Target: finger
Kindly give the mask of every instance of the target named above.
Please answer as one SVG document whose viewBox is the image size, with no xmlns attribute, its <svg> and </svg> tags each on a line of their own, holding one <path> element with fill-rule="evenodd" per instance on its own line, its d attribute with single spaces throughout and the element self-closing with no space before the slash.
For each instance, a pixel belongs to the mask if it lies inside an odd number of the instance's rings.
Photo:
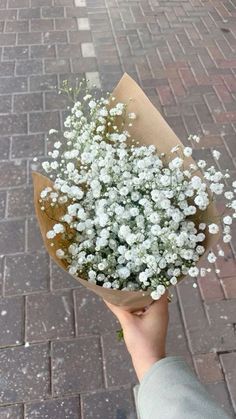
<svg viewBox="0 0 236 419">
<path fill-rule="evenodd" d="M 140 309 L 134 312 L 131 313 L 134 315 L 139 316 L 143 314 L 146 310 L 146 308 L 142 308 L 144 309 Z"/>
<path fill-rule="evenodd" d="M 129 320 L 131 320 L 133 316 L 131 313 L 126 310 L 122 309 L 122 307 L 117 306 L 108 302 L 105 300 L 103 300 L 104 302 L 107 306 L 113 313 L 118 319 L 119 320 L 121 324 L 123 324 Z"/>
<path fill-rule="evenodd" d="M 159 314 L 163 315 L 165 312 L 167 315 L 168 311 L 168 293 L 165 293 L 160 299 L 152 302 L 147 308 L 143 314 L 144 317 L 149 316 L 153 314 L 154 312 L 157 316 Z"/>
<path fill-rule="evenodd" d="M 104 300 L 104 301 L 110 310 L 116 315 L 118 315 L 118 312 L 122 314 L 128 313 L 132 316 L 125 316 L 128 317 L 135 316 L 139 316 L 143 314 L 147 309 L 147 307 L 142 307 L 144 308 L 137 309 L 134 311 L 128 310 L 127 307 L 125 308 L 122 306 L 117 306 L 110 303 Z"/>
</svg>

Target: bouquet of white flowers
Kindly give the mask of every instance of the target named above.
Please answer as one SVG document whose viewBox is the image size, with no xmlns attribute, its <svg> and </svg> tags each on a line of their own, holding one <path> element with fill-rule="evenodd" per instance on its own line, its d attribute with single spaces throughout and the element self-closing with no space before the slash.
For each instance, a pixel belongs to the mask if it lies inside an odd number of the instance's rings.
<svg viewBox="0 0 236 419">
<path fill-rule="evenodd" d="M 48 175 L 49 179 L 39 174 L 34 174 L 36 212 L 44 239 L 50 255 L 73 276 L 107 300 L 116 304 L 138 308 L 147 304 L 152 299 L 159 299 L 170 285 L 176 285 L 179 280 L 187 275 L 194 277 L 205 275 L 206 269 L 197 266 L 202 255 L 206 254 L 210 264 L 214 264 L 218 256 L 224 254 L 220 248 L 217 253 L 210 250 L 212 245 L 219 238 L 221 221 L 223 225 L 222 233 L 224 242 L 230 242 L 231 215 L 218 216 L 214 203 L 214 197 L 224 194 L 234 218 L 236 214 L 235 182 L 227 189 L 229 174 L 207 164 L 203 159 L 195 163 L 192 158 L 192 148 L 183 146 L 170 128 L 134 81 L 126 73 L 110 97 L 95 99 L 87 90 L 82 100 L 76 100 L 65 122 L 64 142 L 56 141 L 49 160 L 43 163 L 43 168 Z M 195 135 L 189 135 L 190 144 L 201 139 Z M 220 155 L 219 151 L 212 151 L 216 162 Z"/>
</svg>

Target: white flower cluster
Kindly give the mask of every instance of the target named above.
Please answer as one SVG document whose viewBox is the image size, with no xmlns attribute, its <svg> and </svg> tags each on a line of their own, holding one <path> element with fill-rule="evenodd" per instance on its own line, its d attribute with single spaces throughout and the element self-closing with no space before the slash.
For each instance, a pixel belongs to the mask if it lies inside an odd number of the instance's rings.
<svg viewBox="0 0 236 419">
<path fill-rule="evenodd" d="M 94 99 L 90 94 L 86 94 L 81 101 L 76 102 L 65 122 L 64 144 L 56 140 L 49 161 L 43 162 L 43 168 L 54 181 L 54 188 L 46 188 L 41 193 L 42 210 L 48 211 L 52 207 L 65 207 L 64 214 L 47 234 L 47 238 L 53 240 L 59 234 L 66 239 L 67 246 L 61 246 L 56 253 L 58 257 L 66 259 L 70 273 L 85 278 L 89 281 L 107 288 L 126 290 L 150 290 L 153 299 L 158 299 L 171 284 L 175 285 L 182 276 L 188 274 L 193 277 L 205 274 L 204 269 L 199 270 L 196 265 L 205 250 L 204 244 L 206 229 L 211 235 L 219 232 L 218 220 L 210 220 L 209 224 L 194 224 L 194 213 L 205 211 L 214 197 L 224 194 L 235 218 L 236 204 L 235 196 L 236 182 L 232 183 L 232 190 L 226 190 L 225 181 L 229 176 L 212 166 L 208 168 L 204 160 L 186 166 L 185 161 L 192 153 L 192 147 L 174 147 L 170 152 L 167 163 L 164 155 L 159 153 L 155 146 L 140 146 L 133 140 L 125 127 L 135 121 L 139 116 L 129 112 L 127 125 L 126 121 L 127 105 L 122 103 L 113 104 L 106 99 Z M 226 215 L 223 219 L 224 242 L 229 242 L 231 238 L 230 229 L 233 217 Z M 217 256 L 211 251 L 208 256 L 209 263 L 214 263 Z M 199 136 L 189 136 L 190 141 L 199 141 Z M 220 157 L 214 150 L 213 155 L 216 160 Z M 204 177 L 198 175 L 201 168 Z"/>
</svg>

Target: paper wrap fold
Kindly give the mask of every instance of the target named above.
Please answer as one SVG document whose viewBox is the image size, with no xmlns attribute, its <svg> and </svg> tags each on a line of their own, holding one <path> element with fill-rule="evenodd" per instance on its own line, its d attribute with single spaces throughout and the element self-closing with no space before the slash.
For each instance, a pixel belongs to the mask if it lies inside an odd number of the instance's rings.
<svg viewBox="0 0 236 419">
<path fill-rule="evenodd" d="M 134 122 L 132 127 L 127 127 L 133 139 L 139 140 L 140 144 L 149 145 L 154 144 L 157 148 L 158 153 L 169 153 L 172 148 L 177 145 L 184 147 L 179 139 L 139 86 L 129 75 L 125 73 L 114 90 L 112 94 L 116 99 L 115 102 L 122 102 L 128 104 L 128 112 L 133 112 L 138 116 Z M 65 260 L 59 259 L 56 255 L 56 250 L 60 247 L 58 235 L 53 241 L 55 246 L 50 245 L 52 241 L 46 238 L 46 232 L 52 229 L 55 222 L 48 217 L 45 212 L 41 210 L 41 205 L 39 201 L 41 191 L 48 186 L 53 186 L 52 181 L 39 173 L 33 172 L 34 194 L 34 201 L 36 214 L 44 242 L 47 250 L 52 259 L 60 266 L 66 270 L 67 268 Z M 135 310 L 143 307 L 149 304 L 152 300 L 150 296 L 150 292 L 136 291 L 124 291 L 109 289 L 93 284 L 85 279 L 74 277 L 83 285 L 94 292 L 101 297 L 111 303 L 125 307 L 130 310 Z M 213 203 L 208 206 L 207 210 L 201 213 L 201 222 L 206 222 L 213 221 L 218 214 L 214 204 Z M 218 236 L 211 235 L 206 231 L 206 238 L 204 242 L 204 247 L 208 250 L 216 243 Z M 185 159 L 186 168 L 189 163 L 194 163 L 193 159 L 190 157 Z M 193 218 L 197 223 L 199 214 L 197 213 Z"/>
</svg>

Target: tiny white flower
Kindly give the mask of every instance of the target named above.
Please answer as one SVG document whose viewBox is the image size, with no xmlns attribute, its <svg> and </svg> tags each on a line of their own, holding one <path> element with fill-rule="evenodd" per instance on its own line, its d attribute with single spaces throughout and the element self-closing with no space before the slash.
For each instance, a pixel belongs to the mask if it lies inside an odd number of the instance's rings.
<svg viewBox="0 0 236 419">
<path fill-rule="evenodd" d="M 120 229 L 119 230 L 119 235 L 123 238 L 125 238 L 130 232 L 130 227 L 125 225 L 121 225 Z"/>
<path fill-rule="evenodd" d="M 151 232 L 154 236 L 158 236 L 159 235 L 161 231 L 161 227 L 157 224 L 158 225 L 153 225 L 151 228 Z"/>
<path fill-rule="evenodd" d="M 83 99 L 86 101 L 92 97 L 90 94 L 88 94 L 84 96 Z"/>
<path fill-rule="evenodd" d="M 210 263 L 214 263 L 217 259 L 216 255 L 212 252 L 209 253 L 207 258 Z"/>
<path fill-rule="evenodd" d="M 53 170 L 56 170 L 57 169 L 59 165 L 57 161 L 53 161 L 53 163 L 52 161 L 50 165 Z"/>
<path fill-rule="evenodd" d="M 131 208 L 130 211 L 129 211 L 132 216 L 135 217 L 139 214 L 139 212 L 138 208 Z"/>
<path fill-rule="evenodd" d="M 96 241 L 96 250 L 100 250 L 102 248 L 106 247 L 108 242 L 107 239 L 103 238 L 97 238 Z"/>
<path fill-rule="evenodd" d="M 40 194 L 41 199 L 42 198 L 45 198 L 48 194 L 48 192 L 45 188 Z"/>
<path fill-rule="evenodd" d="M 217 224 L 213 223 L 209 225 L 208 228 L 210 233 L 213 234 L 217 234 L 219 232 L 219 228 Z"/>
<path fill-rule="evenodd" d="M 94 270 L 90 270 L 88 273 L 88 277 L 92 280 L 95 280 L 96 278 L 96 272 Z"/>
<path fill-rule="evenodd" d="M 69 272 L 71 275 L 75 275 L 77 271 L 77 268 L 74 266 L 70 266 L 69 268 Z"/>
<path fill-rule="evenodd" d="M 140 282 L 145 282 L 148 278 L 148 276 L 146 272 L 144 272 L 146 271 L 142 272 L 139 274 L 139 278 Z"/>
<path fill-rule="evenodd" d="M 111 282 L 108 281 L 104 283 L 103 284 L 102 286 L 105 288 L 109 288 L 107 289 L 111 288 L 112 285 Z"/>
<path fill-rule="evenodd" d="M 170 204 L 170 200 L 166 199 L 162 199 L 160 203 L 161 208 L 166 209 L 170 208 L 171 202 Z"/>
<path fill-rule="evenodd" d="M 96 102 L 93 100 L 91 100 L 88 104 L 88 106 L 92 109 L 94 109 L 96 106 Z"/>
<path fill-rule="evenodd" d="M 199 160 L 197 164 L 199 168 L 203 169 L 204 168 L 206 167 L 206 161 L 204 160 Z"/>
<path fill-rule="evenodd" d="M 73 172 L 75 168 L 75 167 L 74 163 L 70 162 L 68 163 L 67 164 L 67 171 L 69 172 Z"/>
<path fill-rule="evenodd" d="M 151 292 L 151 297 L 153 300 L 157 300 L 160 299 L 161 295 L 157 290 Z"/>
<path fill-rule="evenodd" d="M 54 159 L 58 158 L 59 154 L 59 151 L 57 150 L 53 150 L 53 151 L 51 155 L 52 158 Z"/>
<path fill-rule="evenodd" d="M 199 269 L 196 267 L 192 267 L 188 270 L 188 274 L 192 277 L 197 277 L 199 273 Z"/>
<path fill-rule="evenodd" d="M 100 115 L 103 116 L 103 117 L 108 115 L 108 112 L 106 108 L 104 108 L 100 110 Z"/>
<path fill-rule="evenodd" d="M 65 230 L 63 225 L 59 223 L 58 223 L 54 225 L 53 228 L 53 229 L 56 234 L 63 233 Z"/>
<path fill-rule="evenodd" d="M 207 197 L 203 195 L 197 195 L 194 199 L 194 203 L 201 209 L 206 209 L 207 205 L 208 205 L 209 201 Z"/>
<path fill-rule="evenodd" d="M 198 189 L 201 188 L 202 184 L 202 180 L 198 175 L 197 177 L 196 175 L 192 177 L 191 182 L 192 185 L 194 189 Z"/>
<path fill-rule="evenodd" d="M 137 117 L 135 113 L 132 112 L 128 114 L 128 118 L 132 120 L 135 120 Z"/>
<path fill-rule="evenodd" d="M 160 215 L 158 213 L 154 212 L 151 214 L 150 213 L 149 219 L 151 223 L 155 224 L 159 223 L 160 219 Z"/>
<path fill-rule="evenodd" d="M 175 169 L 180 168 L 183 164 L 183 159 L 179 158 L 181 157 L 176 157 L 176 158 L 172 160 L 169 164 L 169 166 L 171 169 Z"/>
<path fill-rule="evenodd" d="M 130 245 L 133 245 L 135 243 L 136 239 L 136 235 L 134 234 L 128 234 L 126 238 L 125 237 L 126 242 Z"/>
<path fill-rule="evenodd" d="M 218 195 L 222 194 L 224 188 L 224 184 L 220 183 L 212 183 L 214 184 L 210 184 L 210 188 L 212 192 Z"/>
<path fill-rule="evenodd" d="M 200 141 L 200 137 L 197 135 L 193 135 L 192 137 L 193 141 L 197 142 L 198 144 Z"/>
<path fill-rule="evenodd" d="M 160 269 L 165 269 L 167 265 L 167 263 L 165 259 L 166 258 L 161 258 L 159 262 L 159 265 Z"/>
<path fill-rule="evenodd" d="M 178 145 L 176 146 L 175 146 L 171 149 L 171 153 L 177 152 L 179 150 L 180 146 Z"/>
<path fill-rule="evenodd" d="M 127 279 L 130 275 L 130 270 L 126 267 L 122 267 L 118 269 L 118 272 L 119 276 L 123 279 Z"/>
<path fill-rule="evenodd" d="M 50 230 L 46 233 L 46 237 L 49 239 L 53 239 L 56 235 L 55 231 L 51 230 Z"/>
<path fill-rule="evenodd" d="M 155 189 L 151 191 L 151 196 L 153 200 L 153 201 L 158 202 L 160 198 L 160 194 L 159 190 L 155 190 Z"/>
<path fill-rule="evenodd" d="M 224 243 L 229 243 L 231 241 L 232 237 L 230 234 L 227 234 L 223 236 L 223 239 Z"/>
<path fill-rule="evenodd" d="M 186 157 L 190 157 L 192 154 L 192 148 L 190 147 L 185 147 L 183 151 L 183 152 Z"/>
<path fill-rule="evenodd" d="M 84 192 L 77 186 L 72 186 L 69 191 L 68 193 L 69 197 L 74 197 L 79 200 L 83 198 L 84 194 Z"/>
<path fill-rule="evenodd" d="M 82 111 L 81 110 L 77 110 L 75 113 L 75 114 L 77 118 L 81 118 L 83 115 Z"/>
<path fill-rule="evenodd" d="M 176 277 L 172 277 L 170 280 L 170 282 L 172 285 L 176 285 L 177 283 L 177 278 Z"/>
<path fill-rule="evenodd" d="M 165 285 L 158 285 L 157 288 L 157 292 L 162 295 L 165 293 L 166 289 L 164 286 Z"/>
<path fill-rule="evenodd" d="M 230 234 L 231 230 L 231 229 L 230 225 L 225 225 L 223 231 L 225 234 Z"/>
<path fill-rule="evenodd" d="M 215 150 L 213 150 L 212 153 L 213 157 L 217 160 L 219 160 L 221 153 L 219 151 Z"/>
<path fill-rule="evenodd" d="M 199 233 L 197 236 L 197 241 L 200 242 L 204 241 L 206 236 L 205 235 L 204 233 Z"/>
<path fill-rule="evenodd" d="M 171 180 L 170 176 L 164 175 L 165 176 L 161 176 L 160 180 L 162 185 L 165 186 L 169 186 L 171 181 Z"/>
<path fill-rule="evenodd" d="M 50 169 L 50 163 L 47 161 L 43 162 L 42 165 L 43 168 L 47 173 Z"/>
<path fill-rule="evenodd" d="M 56 256 L 59 258 L 63 258 L 65 254 L 65 252 L 61 249 L 57 249 L 56 252 Z"/>
<path fill-rule="evenodd" d="M 124 187 L 121 188 L 120 191 L 119 191 L 122 196 L 124 196 L 128 195 L 129 191 L 129 189 L 128 188 L 124 186 Z"/>
<path fill-rule="evenodd" d="M 230 191 L 226 191 L 224 194 L 225 198 L 230 200 L 233 199 L 234 195 L 233 192 Z"/>
<path fill-rule="evenodd" d="M 202 255 L 205 251 L 205 250 L 204 246 L 198 245 L 196 248 L 197 253 L 200 255 Z"/>
<path fill-rule="evenodd" d="M 55 133 L 58 133 L 58 131 L 54 129 L 50 129 L 49 131 L 49 135 L 51 135 Z"/>
<path fill-rule="evenodd" d="M 229 225 L 233 224 L 232 223 L 232 217 L 230 216 L 225 216 L 223 219 L 224 224 Z"/>
<path fill-rule="evenodd" d="M 195 206 L 190 206 L 185 209 L 184 210 L 184 214 L 187 215 L 192 215 L 196 213 L 196 211 L 197 211 Z"/>
<path fill-rule="evenodd" d="M 55 149 L 59 149 L 61 147 L 62 143 L 59 141 L 55 142 L 54 145 Z"/>
<path fill-rule="evenodd" d="M 223 179 L 224 176 L 223 175 L 220 171 L 217 172 L 213 174 L 215 175 L 212 175 L 212 179 L 214 182 L 218 182 Z"/>
<path fill-rule="evenodd" d="M 72 204 L 68 206 L 67 209 L 69 215 L 71 216 L 75 216 L 79 207 L 79 205 L 77 204 Z"/>
</svg>

